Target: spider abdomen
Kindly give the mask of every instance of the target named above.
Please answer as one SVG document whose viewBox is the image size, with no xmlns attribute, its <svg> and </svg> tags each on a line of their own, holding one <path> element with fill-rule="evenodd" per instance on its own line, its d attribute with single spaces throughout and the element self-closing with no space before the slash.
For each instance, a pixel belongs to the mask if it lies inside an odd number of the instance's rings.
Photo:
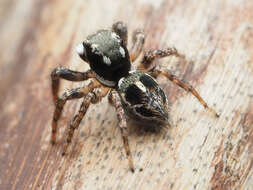
<svg viewBox="0 0 253 190">
<path fill-rule="evenodd" d="M 164 125 L 168 124 L 168 102 L 166 97 L 163 91 L 152 77 L 149 75 L 140 71 L 134 71 L 129 73 L 129 76 L 123 78 L 119 81 L 118 88 L 118 92 L 121 98 L 122 104 L 127 114 L 133 119 L 146 125 L 151 126 Z"/>
</svg>

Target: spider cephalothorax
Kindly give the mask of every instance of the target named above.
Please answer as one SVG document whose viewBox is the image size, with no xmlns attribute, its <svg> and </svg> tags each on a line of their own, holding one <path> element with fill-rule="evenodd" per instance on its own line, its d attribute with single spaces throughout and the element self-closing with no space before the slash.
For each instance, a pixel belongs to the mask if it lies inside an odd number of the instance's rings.
<svg viewBox="0 0 253 190">
<path fill-rule="evenodd" d="M 168 109 L 168 102 L 165 94 L 156 81 L 152 77 L 156 77 L 161 74 L 185 90 L 191 92 L 200 102 L 203 106 L 211 111 L 218 117 L 218 114 L 211 108 L 210 108 L 193 87 L 182 81 L 168 71 L 164 71 L 154 67 L 150 69 L 151 64 L 154 59 L 173 55 L 184 59 L 183 55 L 178 53 L 175 48 L 168 48 L 164 50 L 152 50 L 144 54 L 144 55 L 138 66 L 136 71 L 130 71 L 131 65 L 141 53 L 145 39 L 142 30 L 136 30 L 133 34 L 133 45 L 129 52 L 127 49 L 127 28 L 125 24 L 121 22 L 114 23 L 111 29 L 101 30 L 87 37 L 81 45 L 77 46 L 77 52 L 82 59 L 89 64 L 91 69 L 85 72 L 78 72 L 62 67 L 55 68 L 51 74 L 52 82 L 52 89 L 55 105 L 55 109 L 52 124 L 52 132 L 51 141 L 53 145 L 56 141 L 57 123 L 61 115 L 65 103 L 69 100 L 83 97 L 83 101 L 78 112 L 71 122 L 66 145 L 64 146 L 63 155 L 66 153 L 68 146 L 72 139 L 74 132 L 78 127 L 88 108 L 91 103 L 96 104 L 109 93 L 109 102 L 115 107 L 126 153 L 131 171 L 134 171 L 134 167 L 127 137 L 127 127 L 125 113 L 138 122 L 147 127 L 153 127 L 159 129 L 163 126 L 168 125 L 169 120 Z M 59 86 L 60 78 L 72 81 L 82 81 L 90 79 L 88 85 L 65 92 L 62 96 L 58 97 Z"/>
<path fill-rule="evenodd" d="M 97 80 L 98 80 L 103 84 L 110 87 L 116 87 L 117 83 L 122 77 L 127 76 L 130 70 L 131 65 L 130 63 L 130 59 L 128 51 L 119 35 L 112 31 L 108 30 L 99 30 L 98 32 L 92 35 L 88 36 L 86 40 L 81 44 L 79 45 L 77 49 L 80 56 L 83 60 L 88 62 Z"/>
</svg>

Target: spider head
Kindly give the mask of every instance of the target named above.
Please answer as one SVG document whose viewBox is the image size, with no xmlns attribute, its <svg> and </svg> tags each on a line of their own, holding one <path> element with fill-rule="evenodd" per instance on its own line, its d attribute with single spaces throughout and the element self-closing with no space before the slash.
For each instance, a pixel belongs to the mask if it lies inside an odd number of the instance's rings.
<svg viewBox="0 0 253 190">
<path fill-rule="evenodd" d="M 127 75 L 128 75 L 131 65 L 128 51 L 123 42 L 123 41 L 116 33 L 109 30 L 99 30 L 98 32 L 92 35 L 88 36 L 86 40 L 81 44 L 77 46 L 77 51 L 79 55 L 84 61 L 88 62 L 96 78 L 103 84 L 110 87 L 114 87 L 118 84 L 119 79 Z"/>
<path fill-rule="evenodd" d="M 120 95 L 122 103 L 128 115 L 141 123 L 147 126 L 154 126 L 160 128 L 160 127 L 168 124 L 168 102 L 166 97 L 163 91 L 152 77 L 142 72 L 138 71 L 130 72 L 130 75 L 120 80 L 118 86 L 118 91 Z"/>
</svg>

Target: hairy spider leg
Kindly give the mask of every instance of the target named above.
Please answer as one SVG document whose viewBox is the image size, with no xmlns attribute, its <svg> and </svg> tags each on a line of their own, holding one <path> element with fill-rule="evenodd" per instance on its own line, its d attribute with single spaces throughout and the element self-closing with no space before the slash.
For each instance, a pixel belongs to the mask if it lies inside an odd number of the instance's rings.
<svg viewBox="0 0 253 190">
<path fill-rule="evenodd" d="M 123 140 L 124 146 L 129 164 L 130 169 L 133 173 L 134 171 L 134 167 L 132 155 L 130 149 L 128 140 L 127 127 L 126 119 L 125 117 L 124 110 L 122 107 L 119 95 L 118 96 L 117 92 L 114 90 L 113 89 L 109 95 L 109 102 L 115 107 L 119 124 L 119 126 Z"/>
<path fill-rule="evenodd" d="M 132 40 L 133 44 L 130 50 L 130 58 L 131 62 L 133 62 L 138 58 L 142 51 L 144 46 L 145 40 L 145 35 L 143 30 L 139 29 L 135 30 L 132 36 Z"/>
<path fill-rule="evenodd" d="M 208 106 L 207 104 L 199 94 L 193 87 L 182 80 L 181 80 L 170 72 L 171 71 L 165 71 L 155 68 L 156 67 L 149 69 L 149 68 L 153 61 L 158 58 L 161 58 L 169 56 L 175 56 L 181 58 L 185 60 L 185 56 L 182 54 L 178 52 L 176 48 L 168 48 L 165 50 L 153 50 L 146 52 L 139 66 L 138 65 L 138 69 L 144 72 L 149 71 L 152 76 L 156 78 L 160 74 L 164 76 L 170 80 L 175 84 L 194 95 L 198 100 L 204 107 L 206 109 L 207 109 L 211 112 L 217 117 L 219 117 L 219 116 L 214 109 Z"/>
<path fill-rule="evenodd" d="M 208 110 L 212 113 L 217 117 L 219 117 L 219 116 L 213 108 L 209 107 L 205 101 L 202 98 L 196 90 L 189 84 L 182 80 L 181 80 L 176 76 L 172 74 L 169 70 L 165 71 L 158 69 L 157 70 L 156 68 L 151 71 L 151 75 L 156 78 L 160 74 L 166 77 L 167 78 L 175 84 L 179 86 L 185 90 L 185 91 L 189 92 L 197 98 L 200 103 L 204 106 L 204 108 Z"/>
<path fill-rule="evenodd" d="M 71 81 L 82 81 L 87 80 L 90 78 L 94 78 L 94 76 L 91 70 L 89 70 L 85 72 L 72 71 L 72 70 L 65 68 L 61 66 L 57 67 L 52 71 L 51 76 L 52 83 L 51 85 L 53 97 L 55 103 L 58 97 L 59 88 L 60 84 L 60 79 L 63 79 Z"/>
<path fill-rule="evenodd" d="M 141 53 L 144 45 L 145 39 L 145 35 L 142 29 L 136 29 L 133 33 L 132 38 L 132 42 L 133 44 L 130 50 L 130 58 L 131 62 L 134 62 L 138 57 Z M 126 24 L 125 24 L 122 22 L 117 22 L 113 24 L 112 29 L 112 30 L 120 36 L 123 41 L 124 44 L 127 48 L 128 40 L 128 33 Z"/>
<path fill-rule="evenodd" d="M 52 122 L 52 128 L 51 143 L 54 144 L 55 144 L 56 140 L 57 124 L 58 121 L 60 117 L 64 106 L 66 102 L 67 101 L 69 100 L 81 98 L 88 94 L 89 92 L 98 87 L 102 85 L 98 82 L 99 81 L 93 79 L 87 86 L 74 89 L 70 90 L 66 92 L 56 100 L 55 107 L 55 109 Z"/>
<path fill-rule="evenodd" d="M 155 50 L 151 50 L 145 53 L 142 60 L 141 61 L 139 67 L 138 65 L 138 70 L 140 70 L 144 72 L 148 70 L 154 60 L 160 58 L 171 56 L 174 56 L 185 59 L 185 56 L 182 54 L 178 53 L 177 49 L 173 47 L 174 48 L 168 48 L 164 50 L 158 50 L 160 49 Z"/>
<path fill-rule="evenodd" d="M 122 40 L 123 40 L 123 45 L 124 43 L 125 47 L 127 47 L 128 41 L 128 32 L 126 24 L 121 21 L 119 21 L 115 23 L 112 26 L 112 31 L 119 35 Z"/>
<path fill-rule="evenodd" d="M 80 123 L 85 115 L 90 105 L 90 103 L 95 104 L 101 101 L 102 98 L 105 97 L 110 89 L 106 87 L 101 86 L 100 88 L 97 88 L 92 91 L 85 96 L 81 105 L 79 109 L 78 114 L 75 115 L 69 127 L 69 130 L 66 144 L 65 144 L 62 155 L 65 155 L 67 152 L 68 147 L 72 140 L 75 129 L 77 129 L 78 128 Z"/>
</svg>

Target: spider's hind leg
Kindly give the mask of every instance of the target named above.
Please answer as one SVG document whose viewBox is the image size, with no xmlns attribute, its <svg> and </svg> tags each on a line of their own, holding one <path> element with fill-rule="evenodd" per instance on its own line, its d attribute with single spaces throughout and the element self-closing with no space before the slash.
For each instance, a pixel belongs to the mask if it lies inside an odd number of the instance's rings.
<svg viewBox="0 0 253 190">
<path fill-rule="evenodd" d="M 120 99 L 116 91 L 111 91 L 109 95 L 109 102 L 115 107 L 117 114 L 117 116 L 121 133 L 123 140 L 124 146 L 126 153 L 129 164 L 130 169 L 133 173 L 134 171 L 134 167 L 133 160 L 129 145 L 127 131 L 127 126 L 126 119 L 124 114 L 124 110 L 122 107 Z"/>
<path fill-rule="evenodd" d="M 179 86 L 185 90 L 185 91 L 189 92 L 197 98 L 199 102 L 203 105 L 204 108 L 208 110 L 212 113 L 217 117 L 219 117 L 219 116 L 215 110 L 207 105 L 207 104 L 199 94 L 191 85 L 187 83 L 182 80 L 181 80 L 176 76 L 172 74 L 169 70 L 165 71 L 158 69 L 154 68 L 151 72 L 151 76 L 156 77 L 161 74 L 167 78 L 175 84 Z"/>
</svg>

